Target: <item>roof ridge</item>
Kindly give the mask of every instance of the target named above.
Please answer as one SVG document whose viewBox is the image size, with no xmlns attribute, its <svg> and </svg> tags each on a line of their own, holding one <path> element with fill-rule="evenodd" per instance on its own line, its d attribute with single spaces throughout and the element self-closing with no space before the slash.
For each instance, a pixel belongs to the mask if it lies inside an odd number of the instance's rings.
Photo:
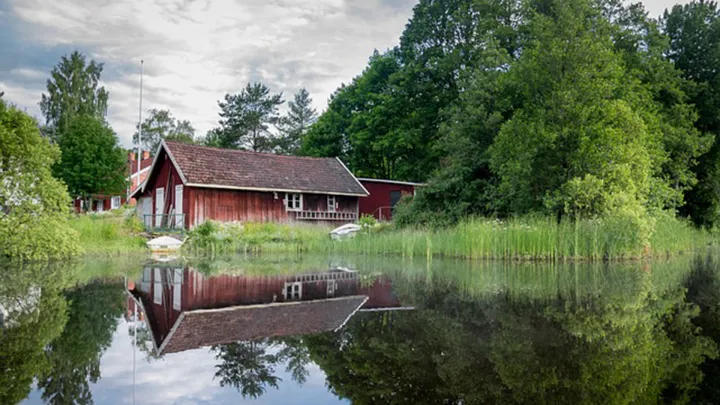
<svg viewBox="0 0 720 405">
<path fill-rule="evenodd" d="M 277 154 L 273 153 L 252 151 L 237 149 L 223 148 L 204 145 L 191 144 L 175 141 L 165 141 L 168 146 L 173 145 L 180 145 L 184 147 L 198 148 L 221 151 L 240 154 L 246 154 L 255 155 L 276 157 L 283 158 L 302 159 L 315 160 L 324 160 L 331 159 L 335 161 L 336 157 L 316 157 L 308 156 L 286 155 Z"/>
</svg>

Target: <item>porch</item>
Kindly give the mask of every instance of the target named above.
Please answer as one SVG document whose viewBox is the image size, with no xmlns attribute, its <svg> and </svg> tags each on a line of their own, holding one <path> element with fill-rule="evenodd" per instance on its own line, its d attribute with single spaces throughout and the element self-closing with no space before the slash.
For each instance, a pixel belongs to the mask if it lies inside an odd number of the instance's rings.
<svg viewBox="0 0 720 405">
<path fill-rule="evenodd" d="M 295 211 L 295 220 L 308 220 L 331 221 L 342 221 L 353 222 L 357 220 L 357 215 L 355 212 L 337 211 L 321 211 L 304 210 L 300 211 Z"/>
</svg>

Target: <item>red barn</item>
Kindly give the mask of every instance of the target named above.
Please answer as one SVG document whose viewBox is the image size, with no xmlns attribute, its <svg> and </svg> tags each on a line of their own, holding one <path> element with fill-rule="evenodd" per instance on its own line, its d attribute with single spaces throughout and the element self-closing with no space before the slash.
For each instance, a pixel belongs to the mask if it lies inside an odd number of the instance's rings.
<svg viewBox="0 0 720 405">
<path fill-rule="evenodd" d="M 138 190 L 129 197 L 138 199 L 138 212 L 144 218 L 146 225 L 158 228 L 191 228 L 208 220 L 227 221 L 285 222 L 295 221 L 348 222 L 357 221 L 359 214 L 359 199 L 368 195 L 367 191 L 339 159 L 286 156 L 185 144 L 176 142 L 162 142 L 156 154 L 146 180 Z"/>
<path fill-rule="evenodd" d="M 416 188 L 424 184 L 418 183 L 378 179 L 362 178 L 358 178 L 360 182 L 369 193 L 369 197 L 361 199 L 360 204 L 360 215 L 371 215 L 380 220 L 388 221 L 392 219 L 392 211 L 394 207 L 404 195 L 414 195 Z"/>
</svg>

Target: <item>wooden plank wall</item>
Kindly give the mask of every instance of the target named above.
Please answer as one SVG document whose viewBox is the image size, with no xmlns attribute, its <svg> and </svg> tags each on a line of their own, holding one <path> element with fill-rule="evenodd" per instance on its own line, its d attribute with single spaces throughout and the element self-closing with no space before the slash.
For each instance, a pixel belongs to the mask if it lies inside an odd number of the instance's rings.
<svg viewBox="0 0 720 405">
<path fill-rule="evenodd" d="M 214 220 L 223 222 L 234 221 L 277 222 L 286 222 L 289 218 L 284 206 L 282 193 L 278 193 L 277 200 L 271 192 L 256 192 L 186 187 L 185 209 L 188 213 L 190 227 L 200 224 L 208 220 Z"/>
</svg>

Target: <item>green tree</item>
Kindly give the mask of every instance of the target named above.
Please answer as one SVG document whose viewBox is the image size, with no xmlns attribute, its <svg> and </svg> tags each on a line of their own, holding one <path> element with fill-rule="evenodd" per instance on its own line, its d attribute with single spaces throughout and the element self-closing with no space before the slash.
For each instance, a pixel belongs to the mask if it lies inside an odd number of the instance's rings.
<svg viewBox="0 0 720 405">
<path fill-rule="evenodd" d="M 511 119 L 503 124 L 491 148 L 491 167 L 500 179 L 499 192 L 510 212 L 523 213 L 548 207 L 555 213 L 594 215 L 620 212 L 633 218 L 641 227 L 651 183 L 659 187 L 667 187 L 654 177 L 655 169 L 663 157 L 654 145 L 660 141 L 659 134 L 650 132 L 643 118 L 643 103 L 636 103 L 638 82 L 624 73 L 621 58 L 614 52 L 609 23 L 585 1 L 569 3 L 553 2 L 553 17 L 537 15 L 530 24 L 530 31 L 535 40 L 533 44 L 524 49 L 521 57 L 501 82 L 506 94 L 521 100 Z M 650 229 L 643 229 L 646 238 Z"/>
<path fill-rule="evenodd" d="M 276 150 L 283 154 L 296 155 L 299 151 L 304 137 L 308 130 L 317 118 L 317 112 L 312 106 L 312 100 L 307 89 L 303 88 L 294 94 L 294 100 L 289 102 L 287 116 L 283 117 L 279 122 L 280 133 L 276 143 Z"/>
<path fill-rule="evenodd" d="M 250 83 L 238 94 L 226 94 L 224 100 L 218 103 L 221 109 L 220 132 L 219 146 L 226 148 L 237 148 L 246 149 L 258 152 L 270 152 L 274 142 L 274 136 L 271 128 L 278 124 L 280 119 L 278 108 L 283 102 L 281 94 L 271 95 L 268 87 L 261 83 Z"/>
<path fill-rule="evenodd" d="M 221 128 L 213 128 L 207 132 L 205 136 L 202 140 L 202 144 L 206 146 L 217 147 L 222 147 L 222 140 L 223 132 Z"/>
<path fill-rule="evenodd" d="M 59 144 L 62 154 L 60 162 L 55 165 L 54 169 L 57 177 L 65 182 L 71 195 L 89 199 L 94 194 L 105 193 L 109 194 L 124 192 L 126 185 L 126 156 L 124 150 L 119 146 L 117 137 L 111 128 L 101 120 L 87 115 L 82 115 L 74 118 L 69 124 L 67 129 L 61 135 Z"/>
<path fill-rule="evenodd" d="M 156 151 L 162 140 L 176 141 L 190 144 L 195 143 L 194 136 L 195 130 L 189 121 L 185 120 L 180 121 L 175 119 L 169 110 L 150 109 L 148 117 L 144 121 L 142 125 L 142 148 L 152 152 Z M 137 145 L 138 135 L 137 129 L 133 136 L 133 143 Z"/>
<path fill-rule="evenodd" d="M 339 89 L 332 97 L 329 106 L 332 113 L 325 113 L 311 129 L 304 144 L 304 153 L 315 156 L 332 155 L 341 156 L 358 176 L 376 177 L 392 179 L 400 177 L 403 170 L 402 162 L 409 158 L 408 154 L 407 141 L 403 138 L 407 133 L 399 128 L 400 123 L 398 119 L 400 103 L 388 95 L 393 74 L 399 71 L 398 51 L 391 51 L 385 54 L 374 53 L 368 66 L 362 74 L 354 79 L 352 83 Z"/>
<path fill-rule="evenodd" d="M 692 217 L 697 225 L 712 226 L 720 217 L 720 116 L 717 112 L 720 107 L 720 71 L 716 68 L 720 62 L 720 14 L 714 1 L 694 1 L 688 4 L 674 6 L 671 11 L 666 11 L 661 21 L 663 29 L 670 39 L 668 57 L 682 73 L 689 82 L 686 88 L 690 100 L 697 108 L 698 116 L 696 127 L 701 131 L 714 136 L 715 141 L 711 149 L 699 159 L 699 163 L 694 171 L 699 182 L 687 194 L 686 203 L 681 212 Z"/>
<path fill-rule="evenodd" d="M 348 163 L 352 170 L 361 175 L 403 180 L 426 180 L 440 164 L 443 152 L 438 146 L 441 136 L 440 127 L 444 119 L 444 110 L 454 104 L 462 92 L 464 83 L 474 70 L 489 43 L 483 40 L 483 34 L 492 31 L 497 42 L 512 49 L 516 33 L 512 30 L 496 30 L 495 26 L 516 24 L 513 14 L 516 2 L 507 0 L 450 0 L 444 1 L 424 0 L 415 6 L 412 17 L 400 39 L 400 46 L 381 54 L 376 52 L 370 59 L 366 70 L 350 84 L 339 88 L 333 96 L 327 109 L 309 132 L 302 153 L 318 156 L 338 156 Z"/>
<path fill-rule="evenodd" d="M 52 176 L 52 166 L 60 156 L 60 150 L 40 135 L 37 122 L 22 111 L 0 99 L 0 258 L 20 260 L 56 258 L 68 257 L 79 253 L 77 235 L 67 224 L 67 214 L 70 201 L 65 185 Z"/>
<path fill-rule="evenodd" d="M 99 83 L 101 74 L 103 70 L 103 64 L 92 60 L 88 63 L 85 56 L 75 50 L 68 56 L 63 56 L 58 64 L 51 70 L 51 77 L 47 81 L 47 95 L 43 93 L 40 105 L 41 111 L 46 120 L 46 124 L 55 136 L 66 130 L 71 119 L 78 115 L 87 115 L 104 120 L 107 112 L 108 92 Z"/>
</svg>

